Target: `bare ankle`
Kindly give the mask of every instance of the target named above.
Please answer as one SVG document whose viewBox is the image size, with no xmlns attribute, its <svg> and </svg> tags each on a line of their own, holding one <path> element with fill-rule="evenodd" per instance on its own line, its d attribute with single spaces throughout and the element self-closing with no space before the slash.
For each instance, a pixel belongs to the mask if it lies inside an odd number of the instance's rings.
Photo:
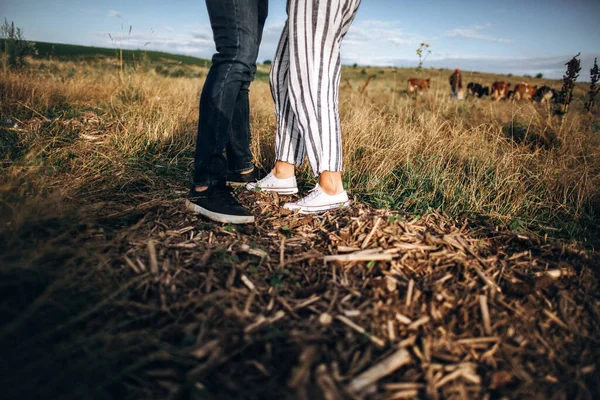
<svg viewBox="0 0 600 400">
<path fill-rule="evenodd" d="M 295 173 L 295 166 L 286 162 L 281 161 L 277 161 L 272 171 L 275 177 L 280 179 L 284 179 L 293 177 Z"/>
<path fill-rule="evenodd" d="M 344 191 L 343 184 L 341 177 L 341 172 L 327 171 L 323 171 L 319 178 L 319 185 L 323 190 L 326 194 L 333 195 L 339 194 Z"/>
</svg>

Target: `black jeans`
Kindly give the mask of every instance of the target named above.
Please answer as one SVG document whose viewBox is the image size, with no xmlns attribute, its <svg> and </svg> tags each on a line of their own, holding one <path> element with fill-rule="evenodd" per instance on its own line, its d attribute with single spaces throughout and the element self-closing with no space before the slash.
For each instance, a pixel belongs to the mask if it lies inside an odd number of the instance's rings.
<svg viewBox="0 0 600 400">
<path fill-rule="evenodd" d="M 224 182 L 227 170 L 238 172 L 246 171 L 253 167 L 250 149 L 250 132 L 248 91 L 256 71 L 256 62 L 264 25 L 268 12 L 268 0 L 206 0 L 207 7 L 217 52 L 212 59 L 212 63 L 201 94 L 194 168 L 194 185 L 199 186 L 213 186 Z"/>
</svg>

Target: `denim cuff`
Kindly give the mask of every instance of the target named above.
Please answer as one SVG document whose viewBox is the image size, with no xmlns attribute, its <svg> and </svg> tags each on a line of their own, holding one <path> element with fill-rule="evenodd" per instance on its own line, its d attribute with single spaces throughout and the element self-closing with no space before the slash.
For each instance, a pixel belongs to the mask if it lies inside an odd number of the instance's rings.
<svg viewBox="0 0 600 400">
<path fill-rule="evenodd" d="M 230 172 L 241 173 L 250 171 L 254 169 L 255 167 L 253 163 L 251 162 L 247 162 L 245 163 L 231 166 L 230 168 Z"/>
<path fill-rule="evenodd" d="M 201 174 L 200 176 L 196 175 L 192 180 L 194 186 L 202 186 L 211 187 L 218 186 L 221 184 L 225 184 L 226 180 L 225 176 L 220 176 L 218 177 L 207 174 Z"/>
</svg>

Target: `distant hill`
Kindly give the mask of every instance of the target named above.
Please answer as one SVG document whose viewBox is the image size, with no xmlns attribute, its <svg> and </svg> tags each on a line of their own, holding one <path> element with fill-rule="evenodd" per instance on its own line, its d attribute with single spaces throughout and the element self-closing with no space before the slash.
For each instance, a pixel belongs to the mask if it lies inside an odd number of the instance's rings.
<svg viewBox="0 0 600 400">
<path fill-rule="evenodd" d="M 110 57 L 118 57 L 120 53 L 120 48 L 107 48 L 44 42 L 35 41 L 35 46 L 38 51 L 36 58 L 44 59 L 53 58 L 62 60 L 81 59 L 95 59 L 99 56 Z M 195 57 L 148 50 L 129 50 L 123 49 L 122 52 L 124 62 L 131 62 L 147 56 L 150 61 L 161 61 L 168 60 L 177 62 L 185 65 L 206 67 L 211 65 L 211 60 Z M 0 39 L 0 44 L 3 49 L 3 40 Z"/>
</svg>

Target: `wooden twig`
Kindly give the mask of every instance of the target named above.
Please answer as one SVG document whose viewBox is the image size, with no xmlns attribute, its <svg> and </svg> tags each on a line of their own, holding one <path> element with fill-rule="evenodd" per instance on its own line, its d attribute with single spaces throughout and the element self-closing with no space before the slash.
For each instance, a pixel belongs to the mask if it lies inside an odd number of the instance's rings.
<svg viewBox="0 0 600 400">
<path fill-rule="evenodd" d="M 156 250 L 153 240 L 149 240 L 147 245 L 148 249 L 149 256 L 150 262 L 150 270 L 152 274 L 157 275 L 159 271 Z"/>
<path fill-rule="evenodd" d="M 405 365 L 411 363 L 412 359 L 409 352 L 405 349 L 400 349 L 367 370 L 355 378 L 349 383 L 348 388 L 351 391 L 356 393 L 361 391 L 385 376 L 390 374 Z"/>
<path fill-rule="evenodd" d="M 479 298 L 480 302 L 480 306 L 482 317 L 483 322 L 484 330 L 487 335 L 491 335 L 492 333 L 491 323 L 490 318 L 487 300 L 487 296 L 483 295 L 480 295 Z"/>
<path fill-rule="evenodd" d="M 317 367 L 316 374 L 316 378 L 317 384 L 321 390 L 324 400 L 340 400 L 344 399 L 340 391 L 337 386 L 335 381 L 329 372 L 327 366 L 324 364 L 322 364 Z"/>
<path fill-rule="evenodd" d="M 553 321 L 561 327 L 566 330 L 570 330 L 568 326 L 554 314 L 546 309 L 545 310 L 544 308 L 543 313 L 547 316 Z"/>
<path fill-rule="evenodd" d="M 377 337 L 372 335 L 363 328 L 344 316 L 339 315 L 335 317 L 346 325 L 358 332 L 368 337 L 370 341 L 371 341 L 375 344 L 380 347 L 384 347 L 386 342 Z"/>
<path fill-rule="evenodd" d="M 409 330 L 414 330 L 423 325 L 428 323 L 430 321 L 430 317 L 428 316 L 424 316 L 410 324 L 408 327 Z"/>
<path fill-rule="evenodd" d="M 396 319 L 403 324 L 408 325 L 412 323 L 412 320 L 402 314 L 398 313 L 396 313 L 395 316 Z"/>
<path fill-rule="evenodd" d="M 279 267 L 282 268 L 284 267 L 285 263 L 285 237 L 282 237 L 280 243 L 279 262 Z"/>
<path fill-rule="evenodd" d="M 245 274 L 242 274 L 240 278 L 247 288 L 251 290 L 251 291 L 255 291 L 256 289 L 256 287 Z"/>
<path fill-rule="evenodd" d="M 384 253 L 374 253 L 371 251 L 366 250 L 362 251 L 343 255 L 333 255 L 325 256 L 324 259 L 325 262 L 336 261 L 344 262 L 351 261 L 390 261 L 393 259 L 393 255 Z"/>
<path fill-rule="evenodd" d="M 321 298 L 320 296 L 314 296 L 303 302 L 299 304 L 294 307 L 294 311 L 297 311 L 301 309 L 309 306 L 322 299 Z"/>
<path fill-rule="evenodd" d="M 255 248 L 251 248 L 248 244 L 244 244 L 240 246 L 240 250 L 247 253 L 258 257 L 262 259 L 268 259 L 268 254 L 266 251 L 259 249 Z"/>
<path fill-rule="evenodd" d="M 379 217 L 377 217 L 375 222 L 370 232 L 364 240 L 361 246 L 362 249 L 365 249 L 378 227 L 381 222 L 381 218 Z"/>
<path fill-rule="evenodd" d="M 124 256 L 124 259 L 127 264 L 136 274 L 140 274 L 141 272 L 135 264 L 126 256 Z"/>
<path fill-rule="evenodd" d="M 412 279 L 410 279 L 408 286 L 408 288 L 405 303 L 408 308 L 411 304 L 413 294 L 414 286 L 414 280 Z"/>
</svg>

